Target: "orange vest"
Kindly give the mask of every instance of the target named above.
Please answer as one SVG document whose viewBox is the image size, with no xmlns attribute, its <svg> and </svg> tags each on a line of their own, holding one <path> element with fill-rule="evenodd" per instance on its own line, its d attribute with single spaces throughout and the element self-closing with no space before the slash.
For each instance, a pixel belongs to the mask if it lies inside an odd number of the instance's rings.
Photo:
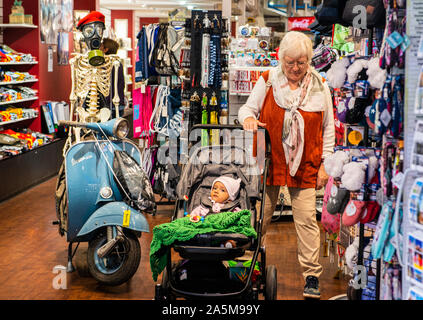
<svg viewBox="0 0 423 320">
<path fill-rule="evenodd" d="M 317 181 L 317 174 L 322 161 L 321 159 L 323 150 L 323 112 L 308 112 L 298 109 L 304 120 L 304 146 L 303 153 L 300 165 L 294 178 L 289 174 L 289 170 L 285 160 L 285 156 L 282 144 L 282 133 L 285 110 L 276 104 L 273 94 L 273 90 L 268 90 L 264 102 L 260 115 L 259 121 L 266 124 L 266 128 L 269 133 L 271 144 L 271 159 L 267 183 L 268 185 L 285 186 L 299 188 L 315 188 Z M 265 71 L 262 75 L 266 83 L 268 81 L 269 71 Z"/>
</svg>

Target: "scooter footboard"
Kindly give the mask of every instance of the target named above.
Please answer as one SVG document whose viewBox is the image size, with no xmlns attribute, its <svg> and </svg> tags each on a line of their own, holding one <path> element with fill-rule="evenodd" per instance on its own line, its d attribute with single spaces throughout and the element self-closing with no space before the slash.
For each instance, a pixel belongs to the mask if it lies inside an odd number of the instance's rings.
<svg viewBox="0 0 423 320">
<path fill-rule="evenodd" d="M 76 237 L 82 237 L 101 227 L 117 225 L 139 232 L 149 232 L 149 225 L 145 217 L 140 213 L 123 202 L 113 202 L 106 204 L 94 212 L 85 223 Z"/>
</svg>

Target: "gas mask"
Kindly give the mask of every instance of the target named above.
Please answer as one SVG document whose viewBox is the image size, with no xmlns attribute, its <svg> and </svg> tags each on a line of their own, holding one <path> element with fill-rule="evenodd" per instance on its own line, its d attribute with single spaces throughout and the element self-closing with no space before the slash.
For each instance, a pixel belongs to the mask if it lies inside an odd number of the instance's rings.
<svg viewBox="0 0 423 320">
<path fill-rule="evenodd" d="M 81 31 L 85 42 L 90 50 L 88 54 L 88 58 L 89 62 L 92 66 L 97 66 L 101 65 L 105 62 L 104 53 L 100 49 L 102 41 L 103 33 L 105 26 L 102 22 L 93 22 L 82 26 Z"/>
</svg>

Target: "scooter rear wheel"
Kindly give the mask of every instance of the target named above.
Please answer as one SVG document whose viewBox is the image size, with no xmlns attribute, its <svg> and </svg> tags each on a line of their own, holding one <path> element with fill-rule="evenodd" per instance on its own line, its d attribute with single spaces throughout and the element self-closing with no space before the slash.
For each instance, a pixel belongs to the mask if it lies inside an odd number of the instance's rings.
<svg viewBox="0 0 423 320">
<path fill-rule="evenodd" d="M 131 232 L 127 232 L 125 239 L 116 244 L 112 251 L 103 258 L 99 258 L 96 251 L 107 242 L 106 234 L 101 234 L 89 243 L 88 252 L 88 267 L 91 274 L 96 280 L 102 284 L 110 286 L 116 286 L 126 282 L 134 275 L 138 268 L 141 257 L 141 250 L 139 242 L 136 236 Z"/>
</svg>

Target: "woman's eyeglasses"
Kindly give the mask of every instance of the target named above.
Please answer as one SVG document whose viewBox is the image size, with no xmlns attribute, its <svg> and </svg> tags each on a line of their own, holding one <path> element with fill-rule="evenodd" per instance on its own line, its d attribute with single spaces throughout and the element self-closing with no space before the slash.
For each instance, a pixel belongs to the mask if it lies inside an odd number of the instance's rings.
<svg viewBox="0 0 423 320">
<path fill-rule="evenodd" d="M 292 69 L 296 64 L 298 68 L 301 69 L 305 68 L 307 64 L 307 62 L 298 62 L 300 61 L 287 62 L 285 59 L 284 61 L 285 65 L 289 68 Z"/>
</svg>

